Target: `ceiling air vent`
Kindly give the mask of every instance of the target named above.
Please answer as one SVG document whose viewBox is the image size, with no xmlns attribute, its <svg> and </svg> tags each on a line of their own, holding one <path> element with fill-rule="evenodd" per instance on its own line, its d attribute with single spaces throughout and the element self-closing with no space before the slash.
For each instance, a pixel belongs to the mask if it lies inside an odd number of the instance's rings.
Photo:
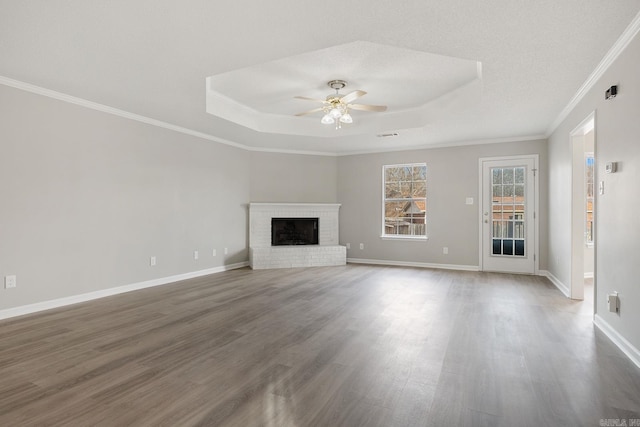
<svg viewBox="0 0 640 427">
<path fill-rule="evenodd" d="M 398 136 L 398 133 L 396 132 L 389 132 L 391 133 L 386 133 L 378 134 L 377 137 L 381 138 L 394 137 Z"/>
</svg>

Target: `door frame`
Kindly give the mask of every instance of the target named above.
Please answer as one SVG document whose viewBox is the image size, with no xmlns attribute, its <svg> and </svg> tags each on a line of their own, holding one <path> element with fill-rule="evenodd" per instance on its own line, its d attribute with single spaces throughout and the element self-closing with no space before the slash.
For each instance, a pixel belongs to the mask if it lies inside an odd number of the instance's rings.
<svg viewBox="0 0 640 427">
<path fill-rule="evenodd" d="M 569 298 L 576 300 L 584 300 L 584 268 L 585 260 L 584 251 L 585 239 L 584 235 L 585 227 L 584 190 L 585 185 L 584 172 L 584 137 L 590 131 L 594 131 L 594 158 L 596 155 L 597 143 L 595 129 L 595 110 L 570 132 L 571 170 L 571 203 L 570 208 L 571 222 L 570 271 Z M 594 170 L 594 212 L 594 233 L 597 228 L 597 200 L 598 196 L 597 189 L 597 172 Z M 597 250 L 597 235 L 594 242 L 594 293 L 596 288 Z"/>
<path fill-rule="evenodd" d="M 479 158 L 479 179 L 478 186 L 479 190 L 478 205 L 478 221 L 479 251 L 478 255 L 479 259 L 478 263 L 479 271 L 484 271 L 483 253 L 484 247 L 483 240 L 484 236 L 483 229 L 483 202 L 484 204 L 483 183 L 484 178 L 483 169 L 483 163 L 489 161 L 507 161 L 525 159 L 534 161 L 534 177 L 533 181 L 534 187 L 534 269 L 533 275 L 539 275 L 539 233 L 539 187 L 540 176 L 539 165 L 539 154 L 522 154 L 524 155 L 484 157 Z"/>
</svg>

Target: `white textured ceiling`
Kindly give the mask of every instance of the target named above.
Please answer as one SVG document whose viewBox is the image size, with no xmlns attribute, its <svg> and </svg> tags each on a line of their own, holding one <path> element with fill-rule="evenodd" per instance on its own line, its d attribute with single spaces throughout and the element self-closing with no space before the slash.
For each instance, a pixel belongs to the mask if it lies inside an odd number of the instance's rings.
<svg viewBox="0 0 640 427">
<path fill-rule="evenodd" d="M 166 0 L 108 1 L 68 0 L 64 2 L 0 0 L 0 75 L 252 147 L 268 149 L 336 153 L 384 150 L 492 139 L 542 136 L 640 10 L 640 0 L 542 0 L 538 1 L 510 0 L 387 1 L 367 0 L 308 2 L 298 0 L 213 2 L 207 0 L 180 2 Z M 421 102 L 438 88 L 429 87 L 430 74 L 411 72 L 420 64 L 388 61 L 355 59 L 341 53 L 335 57 L 337 71 L 332 71 L 330 62 L 309 72 L 308 67 L 295 68 L 295 58 L 356 42 L 422 54 L 456 58 L 482 63 L 482 93 L 475 102 L 460 104 L 445 102 L 429 110 L 425 126 L 415 126 L 398 115 L 387 129 L 399 132 L 398 138 L 377 138 L 374 132 L 337 133 L 332 138 L 259 131 L 207 113 L 205 78 L 215 75 L 225 82 L 221 91 L 262 114 L 284 115 L 307 108 L 302 100 L 289 105 L 291 94 L 317 97 L 329 79 L 340 78 L 354 83 L 348 88 L 368 91 L 361 103 L 383 104 L 400 109 Z M 234 74 L 253 73 L 250 84 L 234 87 Z M 266 64 L 289 64 L 280 72 Z M 322 126 L 311 118 L 302 122 L 309 126 Z M 362 77 L 364 68 L 375 74 Z"/>
</svg>

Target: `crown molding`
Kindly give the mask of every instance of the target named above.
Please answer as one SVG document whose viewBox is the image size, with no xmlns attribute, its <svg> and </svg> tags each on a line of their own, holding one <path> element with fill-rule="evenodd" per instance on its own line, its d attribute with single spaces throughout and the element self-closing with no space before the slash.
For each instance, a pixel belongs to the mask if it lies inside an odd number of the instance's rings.
<svg viewBox="0 0 640 427">
<path fill-rule="evenodd" d="M 253 152 L 323 156 L 336 157 L 363 154 L 405 151 L 451 147 L 547 139 L 568 116 L 571 112 L 636 36 L 640 30 L 640 14 L 639 12 L 573 97 L 548 128 L 545 134 L 508 138 L 496 138 L 481 140 L 460 141 L 412 146 L 350 151 L 346 152 L 331 152 L 296 150 L 282 149 L 250 146 L 165 122 L 104 105 L 6 77 L 0 75 L 0 84 L 16 88 L 114 115 L 211 141 Z"/>
<path fill-rule="evenodd" d="M 635 37 L 640 30 L 640 13 L 638 13 L 619 38 L 609 50 L 595 69 L 552 123 L 545 134 L 545 138 L 548 138 L 567 117 L 571 112 L 584 97 L 594 86 L 597 81 L 602 77 L 605 72 L 626 48 Z"/>
<path fill-rule="evenodd" d="M 322 156 L 335 157 L 340 155 L 340 154 L 333 152 L 310 151 L 300 150 L 295 150 L 272 148 L 247 146 L 246 149 L 252 152 L 258 152 L 280 154 L 288 154 L 303 155 Z"/>
<path fill-rule="evenodd" d="M 179 126 L 166 122 L 129 112 L 91 101 L 41 87 L 2 76 L 0 76 L 0 84 L 62 101 L 125 118 L 188 135 L 247 150 L 251 148 L 248 146 L 201 132 Z"/>
<path fill-rule="evenodd" d="M 179 126 L 166 122 L 129 112 L 91 101 L 6 77 L 0 75 L 0 84 L 73 104 L 151 125 L 230 146 L 252 152 L 262 152 L 266 153 L 323 156 L 334 157 L 361 154 L 404 151 L 486 144 L 546 139 L 545 135 L 538 135 L 508 138 L 498 138 L 481 140 L 457 141 L 445 143 L 427 144 L 415 146 L 397 147 L 356 151 L 346 152 L 332 152 L 295 150 L 250 146 Z"/>
<path fill-rule="evenodd" d="M 368 154 L 390 152 L 396 152 L 418 150 L 455 147 L 481 145 L 514 142 L 532 141 L 539 140 L 546 140 L 547 136 L 539 134 L 541 135 L 535 135 L 515 137 L 494 138 L 462 141 L 456 141 L 440 143 L 388 148 L 384 148 L 367 150 L 344 152 L 336 153 L 337 156 L 344 156 L 364 154 Z"/>
<path fill-rule="evenodd" d="M 250 146 L 186 128 L 119 109 L 31 84 L 6 77 L 0 75 L 0 84 L 73 104 L 151 125 L 230 146 L 252 152 L 262 152 L 267 153 L 321 156 L 333 157 L 372 153 L 404 151 L 472 145 L 545 139 L 545 136 L 539 135 L 521 137 L 463 141 L 404 147 L 397 147 L 374 150 L 366 150 L 347 152 L 329 152 L 282 149 Z"/>
</svg>

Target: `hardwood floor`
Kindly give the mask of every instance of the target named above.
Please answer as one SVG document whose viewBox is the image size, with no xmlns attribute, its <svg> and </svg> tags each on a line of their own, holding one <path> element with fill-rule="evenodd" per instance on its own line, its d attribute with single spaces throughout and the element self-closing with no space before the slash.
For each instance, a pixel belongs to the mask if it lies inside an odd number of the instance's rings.
<svg viewBox="0 0 640 427">
<path fill-rule="evenodd" d="M 599 426 L 602 419 L 640 420 L 640 372 L 591 322 L 592 304 L 567 300 L 545 278 L 470 272 L 350 265 L 339 267 L 255 271 L 243 269 L 125 294 L 0 322 L 0 426 L 60 425 L 97 426 L 149 425 L 193 426 Z"/>
</svg>

